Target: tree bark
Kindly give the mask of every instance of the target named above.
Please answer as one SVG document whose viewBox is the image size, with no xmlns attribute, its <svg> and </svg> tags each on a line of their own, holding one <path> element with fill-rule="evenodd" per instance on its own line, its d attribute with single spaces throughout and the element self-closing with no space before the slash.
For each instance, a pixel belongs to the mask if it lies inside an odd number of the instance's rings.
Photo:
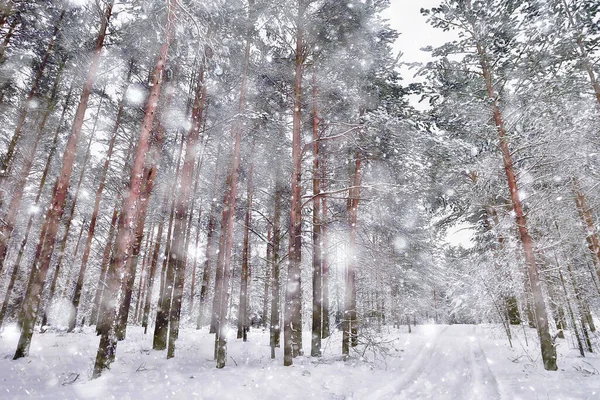
<svg viewBox="0 0 600 400">
<path fill-rule="evenodd" d="M 277 178 L 275 185 L 274 207 L 273 226 L 272 268 L 271 279 L 271 305 L 270 328 L 270 336 L 271 358 L 275 359 L 275 348 L 280 346 L 280 334 L 281 330 L 280 323 L 280 251 L 281 229 L 280 230 L 282 188 Z"/>
<path fill-rule="evenodd" d="M 329 242 L 327 236 L 327 196 L 321 196 L 321 204 L 320 208 L 321 212 L 321 231 L 322 243 L 321 242 L 322 265 L 322 338 L 328 338 L 330 335 L 329 312 L 329 283 L 328 256 Z M 326 174 L 326 169 L 323 155 L 321 150 L 321 191 L 325 193 L 327 189 Z"/>
<path fill-rule="evenodd" d="M 356 241 L 357 231 L 356 227 L 357 221 L 357 209 L 360 197 L 360 192 L 358 187 L 360 183 L 361 165 L 361 153 L 357 150 L 355 155 L 353 176 L 352 179 L 352 186 L 349 190 L 347 205 L 349 232 L 349 254 L 345 279 L 345 293 L 342 350 L 343 355 L 348 356 L 350 347 L 355 347 L 357 339 L 357 328 L 356 291 L 356 270 L 357 254 Z"/>
<path fill-rule="evenodd" d="M 52 197 L 34 260 L 32 269 L 33 273 L 25 295 L 21 313 L 22 329 L 18 345 L 13 359 L 18 359 L 28 355 L 30 345 L 34 327 L 37 317 L 41 294 L 46 277 L 55 243 L 59 220 L 63 214 L 70 177 L 73 169 L 78 141 L 83 124 L 89 98 L 100 62 L 100 57 L 110 17 L 112 13 L 112 0 L 107 6 L 101 22 L 100 30 L 95 45 L 89 70 L 85 81 L 69 138 L 63 155 L 61 171 L 54 187 Z"/>
<path fill-rule="evenodd" d="M 537 330 L 540 341 L 542 357 L 545 369 L 553 371 L 557 370 L 556 359 L 556 350 L 552 342 L 549 330 L 548 318 L 540 281 L 536 265 L 536 261 L 533 249 L 532 240 L 527 227 L 527 223 L 519 197 L 518 185 L 514 170 L 512 158 L 507 139 L 504 124 L 495 91 L 493 87 L 492 76 L 488 65 L 487 56 L 477 37 L 474 37 L 487 92 L 487 96 L 491 103 L 493 118 L 496 127 L 506 175 L 515 218 L 523 248 L 528 275 L 532 292 L 533 304 L 535 312 Z"/>
<path fill-rule="evenodd" d="M 48 297 L 46 311 L 47 312 L 52 303 L 61 269 L 64 256 L 69 237 L 69 235 L 76 209 L 80 190 L 91 153 L 91 147 L 95 134 L 103 99 L 101 99 L 98 106 L 94 120 L 94 124 L 87 144 L 86 151 L 77 183 L 74 190 L 73 197 L 69 211 L 64 233 L 59 245 L 58 258 Z M 72 331 L 75 325 L 71 323 L 71 319 L 75 318 L 74 312 L 69 321 L 69 332 Z"/>
<path fill-rule="evenodd" d="M 0 272 L 1 274 L 8 250 L 8 243 L 12 234 L 21 203 L 27 181 L 32 168 L 39 143 L 43 136 L 45 126 L 50 115 L 54 111 L 56 98 L 63 71 L 64 63 L 63 62 L 55 79 L 49 100 L 46 109 L 37 129 L 33 142 L 29 145 L 27 151 L 24 152 L 24 161 L 14 186 L 14 193 L 9 204 L 7 212 L 3 219 L 0 231 Z M 41 194 L 42 185 L 38 190 L 38 195 L 36 198 L 36 206 Z M 29 232 L 27 231 L 25 238 Z M 45 182 L 45 175 L 43 177 Z"/>
<path fill-rule="evenodd" d="M 129 189 L 123 199 L 120 222 L 117 231 L 116 248 L 111 260 L 115 273 L 108 276 L 107 292 L 103 300 L 109 304 L 108 309 L 116 309 L 115 299 L 119 290 L 119 275 L 126 272 L 128 258 L 131 250 L 135 232 L 135 219 L 137 215 L 136 204 L 139 200 L 145 159 L 149 146 L 151 129 L 154 121 L 163 80 L 163 75 L 174 24 L 176 0 L 169 0 L 165 28 L 165 36 L 159 51 L 159 55 L 155 65 L 151 88 L 149 93 L 144 117 L 140 131 L 136 150 L 133 159 Z M 114 360 L 116 351 L 117 343 L 115 332 L 116 314 L 112 312 L 108 331 L 102 332 L 93 374 L 93 378 L 100 376 L 103 370 L 107 369 Z"/>
<path fill-rule="evenodd" d="M 72 303 L 74 310 L 74 318 L 76 319 L 77 315 L 88 261 L 94 236 L 102 195 L 111 160 L 118 131 L 119 130 L 124 109 L 126 85 L 123 89 L 122 97 L 119 104 L 117 113 L 103 167 L 101 171 L 95 197 L 93 210 L 91 216 L 81 263 L 72 299 Z M 125 82 L 128 84 L 133 70 L 134 65 L 131 61 Z"/>
<path fill-rule="evenodd" d="M 38 128 L 34 141 L 25 153 L 25 160 L 21 168 L 13 197 L 9 206 L 7 215 L 4 220 L 4 225 L 0 233 L 0 238 L 7 239 L 0 241 L 0 272 L 6 258 L 8 246 L 6 242 L 12 232 L 17 213 L 20 205 L 27 179 L 31 170 L 37 149 L 44 132 L 45 126 L 50 115 L 55 109 L 57 93 L 62 74 L 64 63 L 63 63 L 55 80 L 47 107 Z M 14 263 L 2 308 L 0 310 L 0 328 L 4 319 L 11 293 L 15 283 L 23 252 L 33 221 L 33 214 L 29 219 L 23 241 L 22 247 L 19 252 L 16 262 Z M 43 189 L 45 181 L 44 174 L 35 200 L 36 207 Z"/>
<path fill-rule="evenodd" d="M 177 181 L 181 159 L 183 153 L 184 135 L 182 135 L 173 183 L 171 189 L 171 202 L 168 227 L 161 274 L 161 283 L 157 308 L 153 341 L 153 350 L 163 350 L 167 348 L 167 344 L 169 323 L 169 314 L 172 302 L 173 282 L 174 278 L 172 269 L 168 271 L 167 267 L 170 256 L 172 239 L 172 235 L 175 212 Z"/>
<path fill-rule="evenodd" d="M 302 165 L 301 142 L 301 112 L 302 102 L 301 98 L 303 66 L 304 59 L 303 54 L 303 22 L 306 6 L 303 0 L 298 0 L 298 7 L 296 41 L 293 116 L 292 149 L 291 203 L 290 216 L 289 255 L 288 273 L 285 300 L 284 327 L 284 366 L 291 366 L 295 357 L 302 354 L 301 271 L 301 230 L 302 226 L 301 213 L 301 169 Z"/>
<path fill-rule="evenodd" d="M 311 357 L 317 357 L 321 356 L 322 323 L 322 259 L 321 212 L 320 207 L 321 203 L 320 194 L 320 177 L 319 132 L 319 123 L 317 97 L 318 91 L 316 78 L 316 74 L 313 70 L 312 81 L 312 131 L 313 171 L 312 184 L 313 206 L 312 215 L 312 240 L 313 244 L 312 265 L 313 274 L 312 279 L 312 329 L 311 352 Z"/>
<path fill-rule="evenodd" d="M 227 181 L 224 208 L 222 214 L 222 224 L 223 228 L 221 234 L 224 247 L 220 248 L 220 252 L 218 260 L 222 262 L 222 283 L 220 296 L 219 311 L 217 320 L 218 324 L 216 336 L 217 368 L 225 368 L 227 344 L 226 340 L 227 318 L 229 291 L 231 259 L 233 240 L 233 222 L 235 210 L 239 169 L 242 126 L 239 118 L 233 123 L 232 134 L 235 142 L 231 169 Z M 238 113 L 241 119 L 245 111 L 247 87 L 247 79 L 250 55 L 255 18 L 254 11 L 254 0 L 248 0 L 248 14 L 245 51 L 242 72 L 242 79 L 239 98 Z"/>
<path fill-rule="evenodd" d="M 186 262 L 187 250 L 185 243 L 186 222 L 188 217 L 192 182 L 198 144 L 206 98 L 204 79 L 204 72 L 205 60 L 203 59 L 196 84 L 195 97 L 192 109 L 192 123 L 187 138 L 184 160 L 182 168 L 180 189 L 176 200 L 173 238 L 171 251 L 168 261 L 167 275 L 171 269 L 174 278 L 172 303 L 169 312 L 169 336 L 167 358 L 175 357 L 175 342 L 178 337 Z"/>
<path fill-rule="evenodd" d="M 247 342 L 247 334 L 249 330 L 249 323 L 248 308 L 249 304 L 248 297 L 248 284 L 250 267 L 249 264 L 249 256 L 250 252 L 249 235 L 251 218 L 252 196 L 253 198 L 252 187 L 253 164 L 251 163 L 247 179 L 247 203 L 245 219 L 242 256 L 242 264 L 241 277 L 240 294 L 238 314 L 238 325 L 237 338 Z"/>
<path fill-rule="evenodd" d="M 215 202 L 211 201 L 207 231 L 207 235 L 206 250 L 205 254 L 206 258 L 203 267 L 202 282 L 200 294 L 199 307 L 196 329 L 200 329 L 203 323 L 207 312 L 206 308 L 206 304 L 208 297 L 211 271 L 210 270 L 211 264 L 214 263 L 216 256 L 214 240 L 216 220 Z M 215 173 L 213 185 L 216 189 L 219 173 L 219 163 L 215 163 Z M 220 145 L 216 155 L 220 155 Z M 211 326 L 212 324 L 212 317 L 215 313 L 211 313 Z M 216 333 L 216 325 L 215 327 L 215 331 L 211 333 Z"/>
</svg>

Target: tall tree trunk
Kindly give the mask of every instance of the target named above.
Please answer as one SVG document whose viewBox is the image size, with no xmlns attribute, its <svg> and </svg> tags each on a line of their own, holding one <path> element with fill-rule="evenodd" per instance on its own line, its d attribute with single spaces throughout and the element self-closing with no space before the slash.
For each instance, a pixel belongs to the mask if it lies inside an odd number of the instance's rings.
<svg viewBox="0 0 600 400">
<path fill-rule="evenodd" d="M 209 288 L 211 271 L 210 270 L 211 264 L 215 262 L 217 257 L 214 240 L 216 220 L 215 202 L 211 201 L 207 231 L 207 238 L 205 255 L 206 257 L 203 267 L 201 291 L 200 292 L 199 308 L 197 320 L 196 329 L 200 329 L 202 325 L 205 321 L 205 317 L 207 313 L 207 303 Z M 213 183 L 213 188 L 216 188 L 219 174 L 219 165 L 218 161 L 215 165 L 215 173 Z M 221 152 L 221 148 L 219 145 L 217 152 L 217 158 Z M 216 314 L 213 311 L 210 322 L 212 327 L 212 317 Z M 216 324 L 215 329 L 214 334 L 216 331 Z"/>
<path fill-rule="evenodd" d="M 138 144 L 133 158 L 130 181 L 128 191 L 124 197 L 121 209 L 121 216 L 118 227 L 115 252 L 112 257 L 111 262 L 114 267 L 115 274 L 109 274 L 104 301 L 111 305 L 107 308 L 117 310 L 115 302 L 119 289 L 120 283 L 119 276 L 126 272 L 128 259 L 134 239 L 135 231 L 135 220 L 138 215 L 136 204 L 140 199 L 141 186 L 146 154 L 149 149 L 151 129 L 154 121 L 163 80 L 163 75 L 174 24 L 176 0 L 170 0 L 168 6 L 164 37 L 155 66 L 143 120 L 138 139 Z M 112 312 L 108 331 L 102 332 L 93 374 L 93 378 L 99 377 L 103 370 L 107 369 L 114 360 L 117 346 L 117 340 L 115 332 L 116 314 Z"/>
<path fill-rule="evenodd" d="M 313 206 L 312 215 L 312 240 L 313 244 L 312 265 L 313 274 L 312 279 L 312 327 L 311 356 L 316 357 L 321 356 L 322 322 L 322 250 L 321 245 L 322 241 L 321 230 L 322 225 L 320 219 L 321 219 L 320 178 L 319 131 L 319 123 L 317 97 L 318 91 L 316 78 L 316 74 L 313 70 L 312 81 L 312 131 L 313 171 L 312 184 Z"/>
<path fill-rule="evenodd" d="M 64 8 L 60 14 L 54 26 L 53 32 L 43 57 L 37 69 L 33 82 L 25 100 L 19 113 L 14 133 L 9 143 L 6 154 L 3 155 L 0 166 L 0 197 L 0 206 L 2 205 L 4 193 L 6 189 L 7 181 L 7 176 L 10 172 L 15 154 L 16 149 L 22 133 L 23 126 L 33 99 L 37 91 L 52 51 L 66 11 Z"/>
<path fill-rule="evenodd" d="M 263 286 L 263 301 L 261 321 L 262 325 L 265 329 L 268 325 L 269 295 L 272 265 L 272 226 L 267 227 L 267 238 L 266 255 L 265 276 Z"/>
<path fill-rule="evenodd" d="M 8 250 L 8 245 L 21 204 L 22 199 L 27 180 L 32 168 L 39 143 L 43 136 L 45 126 L 50 115 L 54 110 L 59 84 L 61 80 L 64 64 L 63 62 L 55 79 L 49 100 L 45 111 L 37 129 L 33 142 L 29 145 L 27 150 L 24 155 L 24 161 L 13 188 L 14 192 L 10 202 L 5 216 L 4 216 L 0 230 L 0 272 L 2 271 Z M 36 206 L 41 192 L 42 185 L 38 190 L 38 195 L 36 198 Z"/>
<path fill-rule="evenodd" d="M 226 354 L 227 344 L 226 340 L 227 320 L 231 258 L 233 242 L 233 224 L 236 200 L 239 169 L 242 126 L 240 119 L 245 114 L 247 87 L 247 78 L 255 19 L 254 0 L 248 0 L 248 14 L 245 52 L 242 71 L 242 78 L 239 97 L 238 113 L 239 117 L 233 124 L 232 133 L 235 142 L 231 169 L 227 181 L 225 199 L 222 217 L 222 228 L 221 236 L 225 239 L 221 241 L 224 247 L 219 248 L 220 252 L 218 260 L 222 262 L 222 281 L 218 317 L 218 324 L 216 336 L 216 342 L 217 368 L 223 368 L 226 363 Z"/>
<path fill-rule="evenodd" d="M 55 80 L 46 110 L 40 122 L 34 141 L 25 153 L 25 160 L 21 168 L 16 184 L 15 192 L 9 206 L 7 215 L 4 220 L 4 225 L 0 233 L 0 237 L 7 239 L 12 232 L 16 216 L 22 197 L 28 176 L 31 170 L 37 149 L 44 132 L 45 126 L 49 117 L 54 110 L 56 105 L 56 98 L 61 77 L 64 65 L 63 63 Z M 17 274 L 22 256 L 23 247 L 19 252 L 16 263 L 14 263 L 2 308 L 0 310 L 0 328 L 4 319 L 11 293 L 17 278 Z M 0 242 L 0 272 L 6 258 L 7 249 L 9 249 L 5 241 Z M 28 222 L 22 246 L 25 246 L 33 221 L 33 215 L 31 215 Z M 35 200 L 36 207 L 43 189 L 45 181 L 45 176 L 42 176 L 42 181 Z"/>
<path fill-rule="evenodd" d="M 86 170 L 87 170 L 88 162 L 91 155 L 91 147 L 95 134 L 103 99 L 100 99 L 94 120 L 94 124 L 87 144 L 86 151 L 77 183 L 74 191 L 70 209 L 69 211 L 64 233 L 59 245 L 58 258 L 47 301 L 47 309 L 51 305 L 55 292 L 63 261 L 71 227 L 74 218 L 80 190 Z M 72 331 L 74 324 L 71 328 L 71 322 L 69 322 L 69 331 Z M 73 312 L 71 319 L 75 317 Z"/>
<path fill-rule="evenodd" d="M 249 305 L 248 296 L 249 296 L 248 291 L 249 269 L 250 271 L 249 260 L 250 250 L 249 235 L 251 218 L 252 196 L 252 186 L 253 164 L 251 163 L 248 174 L 247 181 L 247 202 L 245 219 L 243 243 L 240 294 L 238 314 L 238 326 L 237 337 L 238 339 L 242 338 L 245 343 L 247 340 L 247 334 L 249 330 L 249 322 L 248 309 Z"/>
<path fill-rule="evenodd" d="M 143 305 L 143 299 L 145 292 L 145 284 L 147 281 L 149 275 L 148 271 L 146 267 L 150 253 L 150 251 L 154 237 L 154 227 L 153 225 L 149 235 L 146 240 L 146 244 L 144 248 L 144 257 L 143 257 L 140 275 L 138 283 L 138 289 L 136 297 L 136 302 L 134 314 L 134 319 L 136 324 L 139 323 L 140 317 L 140 310 L 142 309 L 141 305 Z"/>
<path fill-rule="evenodd" d="M 328 254 L 329 242 L 327 236 L 327 196 L 321 196 L 321 232 L 322 242 L 321 241 L 322 266 L 322 338 L 328 338 L 330 335 L 329 312 L 329 282 L 328 259 Z M 321 191 L 325 193 L 327 188 L 326 173 L 326 169 L 322 149 L 321 150 Z"/>
<path fill-rule="evenodd" d="M 118 316 L 115 329 L 116 335 L 118 340 L 124 340 L 126 332 L 128 318 L 138 262 L 140 252 L 144 235 L 144 230 L 149 203 L 155 179 L 160 161 L 161 150 L 163 145 L 164 129 L 159 128 L 154 131 L 151 138 L 151 142 L 148 143 L 149 151 L 145 158 L 145 163 L 140 184 L 139 199 L 135 202 L 136 210 L 135 225 L 133 241 L 131 245 L 131 254 L 127 259 L 125 269 L 125 274 L 121 283 L 121 292 L 124 296 L 119 306 Z"/>
<path fill-rule="evenodd" d="M 559 270 L 559 275 L 561 283 L 565 297 L 565 300 L 567 304 L 567 308 L 570 319 L 571 325 L 577 341 L 579 351 L 581 356 L 585 358 L 585 352 L 583 346 L 583 342 L 578 329 L 573 311 L 570 303 L 568 291 L 567 292 L 565 281 L 561 271 Z"/>
<path fill-rule="evenodd" d="M 63 109 L 49 149 L 45 164 L 44 170 L 43 170 L 34 204 L 35 209 L 39 206 L 40 199 L 43 192 L 53 157 L 57 147 L 58 139 L 61 128 L 64 121 L 65 115 L 68 109 L 73 88 L 73 84 L 72 82 L 66 97 Z M 19 247 L 19 251 L 12 271 L 17 271 L 20 267 L 21 263 L 33 224 L 36 213 L 31 213 L 27 225 L 23 238 Z M 5 248 L 0 254 L 0 269 L 1 269 L 6 259 L 7 252 Z"/>
<path fill-rule="evenodd" d="M 125 85 L 119 105 L 108 148 L 103 167 L 101 171 L 95 197 L 94 206 L 91 217 L 81 263 L 72 299 L 72 303 L 74 311 L 74 320 L 76 320 L 82 291 L 85 274 L 93 240 L 103 191 L 111 160 L 118 131 L 121 123 L 124 107 L 126 91 L 127 87 Z M 128 84 L 133 71 L 134 63 L 130 62 L 126 80 L 124 81 Z"/>
<path fill-rule="evenodd" d="M 100 62 L 100 57 L 110 17 L 112 13 L 112 0 L 107 6 L 101 22 L 100 30 L 96 41 L 88 74 L 85 81 L 69 138 L 63 155 L 61 171 L 54 187 L 51 201 L 46 216 L 32 268 L 34 272 L 31 276 L 30 283 L 24 297 L 20 320 L 24 321 L 18 345 L 14 357 L 16 359 L 27 356 L 28 354 L 34 327 L 36 320 L 42 291 L 54 248 L 59 221 L 63 214 L 70 178 L 73 168 L 79 138 L 83 124 L 89 98 Z"/>
<path fill-rule="evenodd" d="M 110 318 L 110 314 L 111 310 L 106 308 L 111 304 L 103 300 L 104 290 L 107 285 L 107 277 L 115 273 L 110 262 L 111 255 L 114 251 L 116 244 L 114 240 L 119 219 L 119 205 L 122 201 L 122 192 L 118 191 L 114 206 L 108 234 L 103 253 L 101 265 L 101 270 L 91 315 L 91 319 L 96 325 L 96 331 L 98 335 L 109 329 L 108 325 Z M 125 180 L 127 167 L 130 163 L 130 158 L 133 147 L 133 141 L 130 141 L 124 160 L 124 164 L 121 178 L 121 182 Z"/>
<path fill-rule="evenodd" d="M 146 292 L 147 292 L 144 307 L 142 321 L 142 325 L 144 328 L 144 334 L 147 334 L 147 330 L 149 323 L 149 318 L 152 296 L 156 273 L 156 267 L 157 267 L 163 233 L 165 219 L 163 215 L 159 222 L 153 251 L 147 283 Z M 165 211 L 167 209 L 169 197 L 169 190 L 165 190 L 161 210 Z"/>
<path fill-rule="evenodd" d="M 359 151 L 356 151 L 354 163 L 354 169 L 352 179 L 352 186 L 349 190 L 347 205 L 349 232 L 349 255 L 347 265 L 345 284 L 344 318 L 343 325 L 342 352 L 345 356 L 349 355 L 350 346 L 356 346 L 357 327 L 356 292 L 356 271 L 357 253 L 356 242 L 357 230 L 356 226 L 357 222 L 357 209 L 360 197 L 360 192 L 359 188 L 361 169 L 361 155 Z"/>
<path fill-rule="evenodd" d="M 188 216 L 193 175 L 202 120 L 206 99 L 206 94 L 204 82 L 204 75 L 205 59 L 203 59 L 196 84 L 194 103 L 192 109 L 192 124 L 188 133 L 185 153 L 181 176 L 180 190 L 176 201 L 173 239 L 171 253 L 169 257 L 167 275 L 172 268 L 174 278 L 172 303 L 169 312 L 169 336 L 167 358 L 175 357 L 175 342 L 178 337 L 182 301 L 187 252 L 185 244 L 186 221 Z"/>
<path fill-rule="evenodd" d="M 173 283 L 174 278 L 172 269 L 168 270 L 167 266 L 171 251 L 172 235 L 175 212 L 177 181 L 181 159 L 183 153 L 184 135 L 183 132 L 173 182 L 171 189 L 171 202 L 168 227 L 161 274 L 161 283 L 157 308 L 153 341 L 153 350 L 163 350 L 167 348 L 167 344 L 169 323 L 169 313 L 172 301 Z"/>
<path fill-rule="evenodd" d="M 302 100 L 301 102 L 303 64 L 304 60 L 303 49 L 303 22 L 306 6 L 303 0 L 298 0 L 298 6 L 295 59 L 294 97 L 293 110 L 292 157 L 291 195 L 288 274 L 285 298 L 284 329 L 284 366 L 291 366 L 295 357 L 301 355 L 302 351 L 301 274 L 301 229 L 302 225 L 301 214 L 301 189 L 300 184 L 302 163 L 301 144 L 301 114 Z"/>
<path fill-rule="evenodd" d="M 516 296 L 512 293 L 508 293 L 504 295 L 504 301 L 507 312 L 509 325 L 518 325 L 521 323 L 521 319 Z M 496 228 L 497 231 L 500 225 L 498 216 L 495 207 L 487 207 L 485 214 L 491 218 L 493 225 L 489 222 L 488 218 L 484 218 L 484 225 L 486 225 L 487 229 L 493 233 Z M 504 249 L 504 237 L 498 232 L 495 234 L 498 242 L 497 251 L 494 255 L 497 270 L 501 270 L 498 259 L 498 253 Z M 505 279 L 509 281 L 511 279 L 510 275 L 507 271 L 505 274 Z"/>
<path fill-rule="evenodd" d="M 271 358 L 275 359 L 275 348 L 280 346 L 280 334 L 281 330 L 280 323 L 280 249 L 281 231 L 280 227 L 281 213 L 281 201 L 283 188 L 281 188 L 278 178 L 275 184 L 273 228 L 272 266 L 271 281 L 271 305 L 270 328 L 270 336 Z"/>
<path fill-rule="evenodd" d="M 494 122 L 497 130 L 499 145 L 503 158 L 504 167 L 516 222 L 523 248 L 528 275 L 532 292 L 533 304 L 535 312 L 537 330 L 540 341 L 543 362 L 546 370 L 557 370 L 556 359 L 556 351 L 550 335 L 548 318 L 535 258 L 531 237 L 528 230 L 526 218 L 524 214 L 519 196 L 518 184 L 514 171 L 512 156 L 509 148 L 501 112 L 498 103 L 498 99 L 493 86 L 492 76 L 488 66 L 487 56 L 477 37 L 474 37 L 488 97 L 491 103 Z"/>
</svg>

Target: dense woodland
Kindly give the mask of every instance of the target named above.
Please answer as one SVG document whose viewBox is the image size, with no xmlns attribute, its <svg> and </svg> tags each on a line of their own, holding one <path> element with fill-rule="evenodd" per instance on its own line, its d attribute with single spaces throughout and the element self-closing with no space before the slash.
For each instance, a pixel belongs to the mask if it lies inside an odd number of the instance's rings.
<svg viewBox="0 0 600 400">
<path fill-rule="evenodd" d="M 333 0 L 1 0 L 0 9 L 0 325 L 19 324 L 20 338 L 13 359 L 29 356 L 32 337 L 53 330 L 75 331 L 92 324 L 100 338 L 93 376 L 109 368 L 128 327 L 140 325 L 153 337 L 153 348 L 176 358 L 179 328 L 209 329 L 215 334 L 214 355 L 218 369 L 227 365 L 227 331 L 237 328 L 237 339 L 245 341 L 250 328 L 269 329 L 271 357 L 281 348 L 287 366 L 299 355 L 321 356 L 322 342 L 335 330 L 342 331 L 341 353 L 351 358 L 355 347 L 386 325 L 491 322 L 503 325 L 508 340 L 520 324 L 536 327 L 545 369 L 558 369 L 554 341 L 568 331 L 574 336 L 581 355 L 599 350 L 594 317 L 600 310 L 600 141 L 600 4 L 594 0 L 444 0 L 439 7 L 422 11 L 423 17 L 453 39 L 439 48 L 429 48 L 434 61 L 408 69 L 392 48 L 397 35 L 382 15 L 390 0 L 337 1 Z M 472 243 L 453 247 L 447 237 L 459 227 L 471 231 Z M 404 84 L 400 71 L 418 76 L 417 83 Z M 302 343 L 302 330 L 313 332 L 311 343 Z"/>
</svg>

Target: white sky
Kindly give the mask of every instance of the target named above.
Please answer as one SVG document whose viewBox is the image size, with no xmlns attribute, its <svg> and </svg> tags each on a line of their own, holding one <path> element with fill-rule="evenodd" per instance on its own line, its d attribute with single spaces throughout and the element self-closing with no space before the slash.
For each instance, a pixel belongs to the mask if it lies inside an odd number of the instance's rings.
<svg viewBox="0 0 600 400">
<path fill-rule="evenodd" d="M 430 60 L 429 53 L 419 50 L 424 47 L 431 45 L 436 47 L 445 43 L 452 35 L 439 29 L 435 29 L 428 24 L 425 17 L 421 15 L 420 8 L 429 8 L 439 6 L 443 0 L 391 0 L 390 8 L 384 13 L 384 17 L 388 19 L 391 27 L 398 31 L 400 35 L 396 42 L 395 49 L 396 52 L 400 51 L 405 55 L 401 58 L 401 62 L 409 63 L 416 62 L 426 62 Z M 410 82 L 414 81 L 413 76 L 416 70 L 408 70 L 404 68 L 402 70 L 405 82 Z"/>
</svg>

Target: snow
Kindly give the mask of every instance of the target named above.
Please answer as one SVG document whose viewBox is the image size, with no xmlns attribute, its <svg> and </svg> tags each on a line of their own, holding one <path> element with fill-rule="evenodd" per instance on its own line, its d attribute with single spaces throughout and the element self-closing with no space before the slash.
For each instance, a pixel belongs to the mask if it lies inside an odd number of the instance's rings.
<svg viewBox="0 0 600 400">
<path fill-rule="evenodd" d="M 510 348 L 501 328 L 493 325 L 422 325 L 414 327 L 411 335 L 403 325 L 399 329 L 383 327 L 381 336 L 368 336 L 371 346 L 357 348 L 360 353 L 345 362 L 340 355 L 340 332 L 323 341 L 324 354 L 322 358 L 298 357 L 292 367 L 282 367 L 282 349 L 277 349 L 277 359 L 270 360 L 268 331 L 252 329 L 247 344 L 234 338 L 234 331 L 230 331 L 227 367 L 221 370 L 216 370 L 213 355 L 214 336 L 204 330 L 182 329 L 175 358 L 167 361 L 165 351 L 151 351 L 152 335 L 144 335 L 140 327 L 128 328 L 128 338 L 119 344 L 117 358 L 111 369 L 95 380 L 89 380 L 98 340 L 92 328 L 70 334 L 54 332 L 34 335 L 30 357 L 15 361 L 10 360 L 19 337 L 15 325 L 6 327 L 0 340 L 0 399 L 36 398 L 45 399 L 168 399 L 300 399 L 549 399 L 597 399 L 600 395 L 600 358 L 594 354 L 582 359 L 569 339 L 558 339 L 559 372 L 546 372 L 541 365 L 535 331 L 531 329 L 512 328 L 514 348 Z M 305 352 L 309 353 L 310 332 L 304 333 Z"/>
</svg>

